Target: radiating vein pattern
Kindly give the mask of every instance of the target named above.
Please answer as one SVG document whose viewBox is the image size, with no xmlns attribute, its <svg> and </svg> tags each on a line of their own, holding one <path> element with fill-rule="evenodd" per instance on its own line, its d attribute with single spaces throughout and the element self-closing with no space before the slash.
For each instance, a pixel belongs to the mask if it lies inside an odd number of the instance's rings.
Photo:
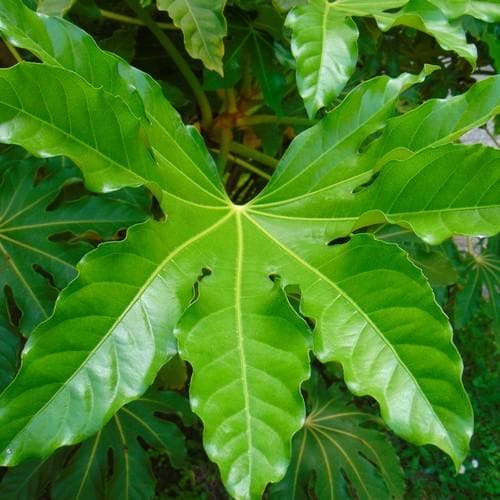
<svg viewBox="0 0 500 500">
<path fill-rule="evenodd" d="M 27 336 L 35 326 L 50 315 L 59 289 L 63 288 L 76 274 L 75 264 L 92 247 L 84 241 L 78 241 L 78 237 L 90 231 L 97 237 L 110 238 L 121 228 L 127 227 L 146 218 L 146 214 L 137 204 L 120 199 L 120 192 L 112 198 L 108 196 L 84 196 L 70 203 L 63 203 L 53 210 L 48 209 L 58 196 L 64 186 L 79 180 L 78 170 L 64 163 L 59 159 L 49 160 L 31 159 L 10 161 L 3 172 L 0 188 L 0 251 L 2 255 L 0 267 L 0 290 L 7 286 L 12 290 L 13 300 L 22 312 L 19 328 Z M 55 241 L 53 237 L 67 232 L 74 235 L 74 242 Z M 0 316 L 8 323 L 8 319 L 0 311 Z M 1 307 L 6 312 L 7 307 Z"/>
<path fill-rule="evenodd" d="M 308 401 L 312 408 L 307 417 L 304 427 L 294 438 L 292 462 L 284 480 L 271 488 L 271 498 L 278 500 L 305 498 L 312 491 L 321 499 L 339 499 L 351 497 L 353 489 L 359 499 L 370 499 L 401 498 L 404 490 L 403 478 L 395 450 L 390 446 L 384 434 L 373 428 L 369 428 L 366 424 L 373 423 L 373 416 L 357 409 L 334 385 L 328 391 L 323 388 L 321 381 L 315 380 L 320 388 L 319 395 L 311 385 Z"/>
</svg>

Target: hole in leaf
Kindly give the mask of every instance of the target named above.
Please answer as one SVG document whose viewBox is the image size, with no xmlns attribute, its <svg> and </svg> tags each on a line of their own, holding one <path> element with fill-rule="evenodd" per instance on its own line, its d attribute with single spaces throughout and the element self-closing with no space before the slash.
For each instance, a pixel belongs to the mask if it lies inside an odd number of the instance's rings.
<svg viewBox="0 0 500 500">
<path fill-rule="evenodd" d="M 359 153 L 362 153 L 366 151 L 370 145 L 372 143 L 382 135 L 382 131 L 381 130 L 377 130 L 371 134 L 366 137 L 362 142 L 359 147 L 358 150 Z"/>
<path fill-rule="evenodd" d="M 316 323 L 314 319 L 310 317 L 306 316 L 301 312 L 300 308 L 302 297 L 301 291 L 299 285 L 287 285 L 284 290 L 287 296 L 288 301 L 297 314 L 304 319 L 309 327 L 314 330 Z"/>
<path fill-rule="evenodd" d="M 47 281 L 52 287 L 56 289 L 58 288 L 55 283 L 53 275 L 46 270 L 41 266 L 38 264 L 33 264 L 33 268 L 35 272 L 36 272 L 40 275 L 47 280 Z"/>
<path fill-rule="evenodd" d="M 154 220 L 160 220 L 162 221 L 166 219 L 165 214 L 162 209 L 158 200 L 155 196 L 152 196 L 151 207 L 151 212 Z"/>
<path fill-rule="evenodd" d="M 50 172 L 46 166 L 41 166 L 37 171 L 34 178 L 33 183 L 34 187 L 38 186 L 44 179 L 48 177 Z"/>
<path fill-rule="evenodd" d="M 336 238 L 328 242 L 328 246 L 332 246 L 341 245 L 348 243 L 351 239 L 351 237 L 349 236 L 346 236 L 342 237 Z"/>
<path fill-rule="evenodd" d="M 96 196 L 86 190 L 82 180 L 74 180 L 70 182 L 67 182 L 62 186 L 57 195 L 50 203 L 46 208 L 47 211 L 53 211 L 57 209 L 62 205 L 69 202 L 75 201 L 87 196 Z"/>
<path fill-rule="evenodd" d="M 114 472 L 114 455 L 113 450 L 112 448 L 108 448 L 107 453 L 107 461 L 108 477 L 112 477 Z M 118 433 L 118 428 L 117 431 Z"/>
<path fill-rule="evenodd" d="M 380 171 L 378 171 L 373 173 L 370 179 L 366 182 L 358 186 L 352 190 L 352 194 L 354 194 L 362 191 L 366 189 L 373 184 L 380 174 Z"/>
<path fill-rule="evenodd" d="M 340 471 L 343 478 L 345 482 L 347 493 L 346 497 L 349 498 L 358 498 L 357 491 L 349 477 L 344 468 L 341 468 Z"/>
<path fill-rule="evenodd" d="M 275 273 L 270 273 L 268 276 L 268 277 L 273 283 L 277 282 L 280 278 L 279 274 Z"/>
<path fill-rule="evenodd" d="M 201 281 L 212 274 L 212 270 L 208 268 L 204 267 L 203 267 L 200 274 L 197 279 L 193 286 L 193 296 L 190 302 L 190 305 L 194 303 L 198 300 L 199 296 L 199 289 Z"/>
<path fill-rule="evenodd" d="M 10 321 L 13 326 L 18 327 L 20 323 L 22 316 L 22 311 L 18 306 L 15 300 L 13 292 L 11 287 L 5 284 L 4 289 L 4 295 L 6 300 L 7 310 Z"/>
<path fill-rule="evenodd" d="M 379 465 L 363 453 L 364 452 L 358 451 L 358 455 L 360 456 L 369 463 L 380 473 L 380 469 Z"/>
</svg>

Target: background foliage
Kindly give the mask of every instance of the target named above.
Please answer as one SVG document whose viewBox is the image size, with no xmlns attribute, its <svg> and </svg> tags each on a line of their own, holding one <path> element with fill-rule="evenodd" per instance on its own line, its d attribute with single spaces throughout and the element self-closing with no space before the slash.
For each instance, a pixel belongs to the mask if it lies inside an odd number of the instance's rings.
<svg viewBox="0 0 500 500">
<path fill-rule="evenodd" d="M 206 9 L 200 1 L 196 17 L 211 27 L 195 26 L 183 2 L 160 1 L 151 14 L 159 27 L 168 33 L 179 53 L 192 55 L 188 65 L 201 82 L 214 116 L 209 116 L 198 96 L 187 88 L 182 75 L 164 54 L 164 43 L 147 18 L 120 1 L 65 0 L 26 0 L 26 4 L 46 13 L 64 15 L 91 33 L 102 45 L 160 80 L 165 94 L 186 121 L 201 129 L 216 158 L 231 198 L 242 203 L 260 191 L 292 137 L 314 121 L 316 112 L 335 104 L 358 83 L 381 73 L 396 76 L 405 71 L 418 72 L 429 62 L 442 68 L 403 94 L 399 111 L 409 110 L 427 99 L 462 93 L 477 79 L 496 72 L 500 64 L 499 26 L 468 15 L 455 22 L 467 35 L 456 52 L 422 31 L 419 19 L 412 17 L 414 26 L 400 26 L 397 20 L 364 15 L 332 17 L 331 21 L 359 33 L 357 57 L 350 59 L 352 75 L 343 74 L 344 84 L 332 93 L 302 101 L 300 77 L 296 85 L 292 42 L 303 19 L 289 20 L 285 29 L 285 11 L 301 2 L 229 0 L 222 18 L 223 1 Z M 458 239 L 431 247 L 412 235 L 388 225 L 372 229 L 378 238 L 399 243 L 421 268 L 433 285 L 438 300 L 454 324 L 457 344 L 467 367 L 463 378 L 475 410 L 476 429 L 470 457 L 457 477 L 449 460 L 433 448 L 417 448 L 384 435 L 375 417 L 376 405 L 368 398 L 351 398 L 342 385 L 340 367 L 315 365 L 315 383 L 307 392 L 309 408 L 327 401 L 325 393 L 335 401 L 321 410 L 333 414 L 341 407 L 355 408 L 360 421 L 347 421 L 341 430 L 352 432 L 356 424 L 385 451 L 390 439 L 398 451 L 409 497 L 449 497 L 494 498 L 498 482 L 499 452 L 495 441 L 497 358 L 495 336 L 498 332 L 499 239 Z M 0 314 L 0 386 L 5 387 L 17 369 L 20 349 L 34 326 L 49 314 L 59 290 L 73 278 L 76 261 L 102 240 L 123 238 L 125 228 L 151 214 L 157 219 L 163 216 L 153 195 L 145 190 L 126 190 L 110 195 L 92 195 L 84 189 L 77 170 L 66 162 L 30 158 L 17 148 L 4 148 L 0 165 L 0 212 L 9 214 L 0 227 L 0 245 L 15 245 L 18 276 L 10 275 L 0 263 L 0 280 L 4 306 Z M 208 461 L 201 445 L 201 425 L 189 412 L 186 400 L 189 369 L 177 358 L 163 368 L 146 400 L 131 403 L 96 437 L 76 447 L 61 450 L 44 462 L 27 463 L 6 472 L 0 484 L 1 498 L 69 497 L 115 495 L 139 484 L 146 489 L 135 494 L 148 498 L 154 489 L 159 498 L 225 498 L 216 467 Z M 374 485 L 399 494 L 400 477 L 388 478 L 372 456 L 367 458 L 378 470 Z M 4 43 L 0 51 L 2 66 L 14 65 L 16 57 L 31 58 Z M 357 478 L 346 472 L 340 494 L 351 494 Z M 270 497 L 289 498 L 285 482 L 269 490 Z M 36 285 L 36 296 L 23 295 L 23 275 Z M 44 222 L 43 233 L 23 233 L 22 228 Z M 496 145 L 495 124 L 490 123 L 483 133 Z M 92 464 L 87 471 L 90 480 L 81 482 L 81 463 Z M 470 64 L 471 45 L 478 51 L 477 68 Z M 140 479 L 122 475 L 131 469 Z M 23 186 L 23 197 L 17 196 L 16 187 Z M 154 429 L 158 419 L 169 424 Z"/>
</svg>

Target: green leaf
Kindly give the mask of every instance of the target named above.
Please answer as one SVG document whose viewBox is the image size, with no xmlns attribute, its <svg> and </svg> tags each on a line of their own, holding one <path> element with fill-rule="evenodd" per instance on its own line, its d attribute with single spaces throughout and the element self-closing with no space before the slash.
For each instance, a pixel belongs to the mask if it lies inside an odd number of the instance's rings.
<svg viewBox="0 0 500 500">
<path fill-rule="evenodd" d="M 48 486 L 59 473 L 67 457 L 67 450 L 61 450 L 47 459 L 41 460 L 29 460 L 15 468 L 9 469 L 5 474 L 0 483 L 0 495 L 7 500 L 31 500 L 35 498 L 39 498 L 46 491 Z"/>
<path fill-rule="evenodd" d="M 182 30 L 187 51 L 193 58 L 201 59 L 207 69 L 216 71 L 222 75 L 222 59 L 224 52 L 223 39 L 226 35 L 227 29 L 226 21 L 223 15 L 225 0 L 157 0 L 158 9 L 167 11 L 176 26 Z"/>
<path fill-rule="evenodd" d="M 467 14 L 487 22 L 496 22 L 500 21 L 500 6 L 497 0 L 455 0 L 451 1 L 447 0 L 428 0 L 438 7 L 450 18 L 457 18 Z"/>
<path fill-rule="evenodd" d="M 399 434 L 417 443 L 433 443 L 448 453 L 457 465 L 464 459 L 472 429 L 472 413 L 461 382 L 461 361 L 451 339 L 451 328 L 423 275 L 400 249 L 363 234 L 350 235 L 353 229 L 390 219 L 419 228 L 428 205 L 463 213 L 467 231 L 478 231 L 473 221 L 484 206 L 475 185 L 462 197 L 464 174 L 447 188 L 444 175 L 451 176 L 447 155 L 469 172 L 468 152 L 478 161 L 497 159 L 495 151 L 441 145 L 488 114 L 499 103 L 487 93 L 473 103 L 480 111 L 434 132 L 419 152 L 399 143 L 384 159 L 380 175 L 366 159 L 383 138 L 386 120 L 394 113 L 399 93 L 428 74 L 382 77 L 363 83 L 323 120 L 294 141 L 265 192 L 244 207 L 227 199 L 200 139 L 184 127 L 148 77 L 102 51 L 63 21 L 36 24 L 43 48 L 22 32 L 22 26 L 37 22 L 24 11 L 20 26 L 7 22 L 2 4 L 0 22 L 47 62 L 67 69 L 25 64 L 2 72 L 1 82 L 11 80 L 24 99 L 19 105 L 12 90 L 0 94 L 8 104 L 0 113 L 0 125 L 4 138 L 53 154 L 72 155 L 98 189 L 142 182 L 156 189 L 168 219 L 163 223 L 151 221 L 132 228 L 123 242 L 103 244 L 79 263 L 79 276 L 61 294 L 53 316 L 37 328 L 27 342 L 19 375 L 0 397 L 0 446 L 2 463 L 12 465 L 30 457 L 45 456 L 59 446 L 78 442 L 98 431 L 121 406 L 143 394 L 162 365 L 176 352 L 177 339 L 181 356 L 192 365 L 191 404 L 204 422 L 204 440 L 208 455 L 218 463 L 227 491 L 241 499 L 260 496 L 268 482 L 283 478 L 291 455 L 291 438 L 304 422 L 305 413 L 299 385 L 308 376 L 310 340 L 307 324 L 289 304 L 283 289 L 292 284 L 302 293 L 301 312 L 315 322 L 313 341 L 315 355 L 324 362 L 335 360 L 343 364 L 348 386 L 357 394 L 370 394 L 379 401 L 385 421 Z M 116 164 L 103 176 L 84 123 L 114 112 L 128 141 L 118 148 L 119 131 L 111 129 L 111 143 L 101 152 L 117 163 L 124 150 L 139 157 L 121 170 Z M 56 53 L 45 40 L 46 31 L 65 34 L 82 49 L 83 61 L 102 65 L 100 74 Z M 64 114 L 52 88 L 60 83 L 73 96 L 71 114 Z M 432 218 L 426 237 L 440 239 L 444 230 Z M 496 173 L 486 163 L 481 188 L 496 180 Z M 417 196 L 404 200 L 399 194 L 411 182 Z M 65 143 L 58 133 L 70 118 L 73 125 Z M 32 85 L 47 86 L 42 96 L 26 96 Z M 442 204 L 433 199 L 436 189 L 446 191 Z M 431 174 L 427 184 L 414 175 L 422 171 Z M 431 160 L 440 163 L 434 174 L 426 169 Z M 495 226 L 498 209 L 484 224 Z M 411 211 L 402 218 L 400 208 L 407 202 Z M 42 108 L 36 97 L 46 99 Z"/>
<path fill-rule="evenodd" d="M 195 132 L 183 126 L 178 114 L 164 98 L 161 87 L 148 75 L 130 66 L 117 56 L 99 49 L 94 40 L 88 34 L 61 18 L 39 16 L 24 6 L 21 0 L 5 0 L 0 3 L 0 29 L 13 44 L 33 52 L 40 60 L 50 65 L 62 67 L 78 74 L 92 86 L 98 88 L 105 102 L 109 100 L 115 103 L 120 101 L 109 96 L 119 96 L 128 106 L 126 116 L 132 111 L 134 115 L 142 119 L 139 136 L 143 151 L 138 153 L 140 157 L 149 156 L 147 162 L 152 168 L 150 181 L 161 183 L 161 169 L 156 168 L 158 164 L 165 168 L 177 168 L 177 175 L 169 175 L 170 189 L 185 195 L 186 181 L 190 187 L 201 186 L 200 191 L 193 201 L 201 201 L 207 196 L 213 202 L 214 195 L 220 197 L 221 183 L 213 160 Z M 92 188 L 111 189 L 109 185 L 101 186 L 92 177 Z M 87 112 L 84 108 L 80 113 L 88 119 Z M 92 175 L 84 169 L 85 178 Z M 85 108 L 87 104 L 82 100 L 79 104 Z M 118 106 L 122 111 L 125 107 L 121 102 Z M 127 137 L 127 143 L 132 141 L 132 136 Z M 148 128 L 148 138 L 143 137 Z M 73 57 L 76 51 L 79 57 Z M 151 150 L 155 156 L 151 159 Z M 56 45 L 52 40 L 59 40 Z M 149 126 L 144 126 L 146 120 Z"/>
<path fill-rule="evenodd" d="M 355 202 L 364 205 L 358 212 L 367 214 L 371 210 L 383 212 L 389 222 L 409 227 L 424 240 L 432 244 L 437 244 L 454 234 L 466 234 L 479 233 L 485 235 L 495 235 L 500 225 L 500 212 L 498 208 L 498 191 L 500 187 L 500 150 L 478 146 L 447 145 L 439 147 L 426 149 L 403 161 L 394 161 L 384 166 L 377 182 L 360 194 Z M 476 184 L 474 190 L 467 189 L 472 183 Z"/>
<path fill-rule="evenodd" d="M 0 391 L 4 389 L 12 380 L 18 368 L 18 361 L 21 348 L 21 338 L 12 331 L 12 329 L 2 325 L 0 325 Z"/>
<path fill-rule="evenodd" d="M 327 0 L 314 0 L 305 6 L 295 8 L 288 14 L 286 23 L 292 30 L 292 51 L 297 63 L 297 85 L 306 107 L 309 117 L 313 117 L 320 108 L 330 105 L 340 93 L 354 71 L 357 60 L 357 46 L 358 30 L 352 19 L 336 12 L 334 5 Z"/>
<path fill-rule="evenodd" d="M 426 67 L 420 75 L 403 74 L 399 79 L 391 79 L 385 76 L 376 78 L 362 84 L 352 91 L 335 110 L 327 114 L 318 124 L 299 135 L 287 150 L 270 182 L 257 198 L 261 204 L 271 196 L 275 199 L 291 199 L 294 195 L 305 196 L 308 190 L 321 189 L 329 185 L 336 179 L 344 179 L 345 174 L 356 175 L 356 162 L 360 156 L 358 151 L 362 144 L 375 132 L 383 127 L 387 118 L 394 114 L 399 94 L 408 87 L 423 80 L 435 67 Z M 372 167 L 363 167 L 362 173 Z M 333 163 L 335 168 L 330 168 Z"/>
<path fill-rule="evenodd" d="M 377 421 L 375 416 L 360 410 L 349 401 L 350 400 L 333 386 L 327 391 L 323 390 L 318 394 L 311 394 L 308 398 L 311 408 L 302 430 L 294 437 L 292 462 L 283 481 L 271 488 L 271 499 L 300 499 L 313 497 L 318 498 L 350 498 L 354 496 L 361 499 L 370 498 L 401 498 L 404 491 L 404 482 L 396 452 L 382 432 L 366 426 Z"/>
<path fill-rule="evenodd" d="M 404 8 L 395 13 L 390 13 L 384 12 L 374 16 L 381 30 L 386 31 L 395 26 L 402 25 L 411 27 L 429 34 L 434 37 L 442 48 L 446 50 L 452 50 L 465 59 L 470 63 L 472 67 L 475 67 L 477 56 L 477 51 L 474 44 L 468 44 L 466 39 L 465 32 L 462 27 L 460 21 L 450 21 L 447 16 L 427 0 L 410 0 Z"/>
<path fill-rule="evenodd" d="M 306 222 L 319 229 L 327 226 L 331 240 L 356 228 L 388 221 L 410 227 L 429 243 L 438 243 L 456 232 L 467 235 L 476 232 L 492 235 L 498 230 L 498 202 L 493 199 L 499 180 L 497 165 L 499 152 L 488 148 L 451 145 L 436 147 L 446 141 L 454 140 L 467 130 L 488 119 L 498 106 L 498 77 L 479 83 L 464 95 L 444 101 L 430 101 L 405 115 L 388 121 L 384 133 L 369 146 L 364 154 L 358 150 L 381 125 L 380 118 L 389 113 L 397 95 L 380 90 L 403 84 L 405 78 L 394 81 L 382 77 L 365 83 L 352 92 L 336 110 L 328 115 L 318 124 L 296 138 L 283 158 L 273 178 L 256 200 L 256 209 L 265 211 L 291 228 Z M 471 176 L 479 171 L 483 173 L 476 190 L 467 190 Z M 418 118 L 424 116 L 430 121 L 430 110 L 435 117 L 432 130 L 423 127 Z M 363 99 L 366 95 L 378 87 L 377 98 Z M 382 163 L 381 172 L 375 167 L 378 157 Z M 347 120 L 354 115 L 355 125 Z M 333 161 L 336 165 L 334 169 L 329 168 Z M 352 109 L 359 109 L 355 116 Z"/>
<path fill-rule="evenodd" d="M 172 210 L 167 223 L 150 222 L 130 228 L 126 241 L 102 244 L 96 251 L 87 254 L 78 267 L 79 275 L 61 294 L 54 315 L 31 335 L 23 353 L 23 363 L 16 379 L 3 393 L 0 409 L 0 422 L 4 417 L 11 423 L 0 431 L 3 454 L 2 461 L 13 465 L 23 457 L 46 456 L 61 444 L 73 444 L 97 432 L 123 404 L 141 395 L 152 382 L 158 370 L 176 351 L 173 329 L 191 296 L 192 286 L 201 267 L 199 261 L 184 254 L 184 265 L 179 255 L 213 229 L 202 229 L 211 216 L 197 222 L 192 220 L 188 205 L 176 216 Z M 185 227 L 171 233 L 170 226 L 177 225 Z M 45 382 L 33 373 L 47 373 Z M 34 439 L 26 439 L 26 432 L 33 433 Z M 161 301 L 151 299 L 162 296 Z M 68 413 L 75 417 L 66 419 Z M 216 216 L 221 211 L 213 210 Z M 223 222 L 217 221 L 214 228 Z"/>
<path fill-rule="evenodd" d="M 153 499 L 155 490 L 155 484 L 148 452 L 139 442 L 138 437 L 150 447 L 168 455 L 170 460 L 176 467 L 180 466 L 186 454 L 184 436 L 175 424 L 161 417 L 176 412 L 188 413 L 187 402 L 175 393 L 149 391 L 144 396 L 122 408 L 101 431 L 83 443 L 71 457 L 70 461 L 63 468 L 53 487 L 54 498 L 71 500 L 91 498 L 105 498 Z M 110 451 L 112 455 L 112 474 L 109 473 Z"/>
<path fill-rule="evenodd" d="M 11 288 L 13 300 L 23 313 L 18 326 L 24 334 L 29 334 L 36 325 L 50 316 L 57 294 L 76 274 L 75 266 L 79 259 L 93 247 L 81 237 L 90 232 L 107 240 L 119 230 L 146 219 L 146 214 L 132 203 L 108 197 L 84 196 L 71 202 L 64 202 L 52 207 L 64 187 L 72 185 L 79 181 L 78 170 L 65 166 L 61 160 L 27 160 L 10 162 L 10 168 L 4 171 L 0 194 L 0 252 L 2 256 L 0 279 L 0 289 Z M 66 242 L 54 237 L 68 232 L 73 234 L 72 241 Z M 6 326 L 6 316 L 1 312 L 0 319 Z M 1 309 L 6 310 L 6 305 Z"/>
<path fill-rule="evenodd" d="M 35 154 L 41 156 L 65 155 L 72 160 L 83 170 L 89 189 L 106 192 L 127 186 L 137 186 L 145 184 L 146 178 L 163 185 L 162 173 L 149 153 L 145 141 L 145 124 L 136 118 L 122 100 L 107 93 L 103 90 L 92 87 L 80 77 L 69 71 L 32 63 L 21 63 L 12 68 L 0 70 L 0 141 L 18 144 Z M 101 115 L 106 115 L 107 121 L 97 119 Z M 73 114 L 76 108 L 81 112 Z"/>
<path fill-rule="evenodd" d="M 388 0 L 384 1 L 378 0 L 337 0 L 332 4 L 332 8 L 341 13 L 354 16 L 369 16 L 384 11 L 398 8 L 407 4 L 409 0 Z"/>
<path fill-rule="evenodd" d="M 437 146 L 457 140 L 467 131 L 482 125 L 500 111 L 500 77 L 496 76 L 476 83 L 464 94 L 447 99 L 432 99 L 427 101 L 420 106 L 400 116 L 389 119 L 384 128 L 382 135 L 370 145 L 365 155 L 364 162 L 376 165 L 375 169 L 379 170 L 383 165 L 392 159 L 408 157 L 412 152 L 418 152 L 425 148 Z"/>
<path fill-rule="evenodd" d="M 276 114 L 283 114 L 281 101 L 283 100 L 285 82 L 282 69 L 277 64 L 274 57 L 272 45 L 266 37 L 252 28 L 250 38 L 247 44 L 248 53 L 251 61 L 252 61 L 251 68 L 262 90 L 263 97 L 265 104 L 271 108 Z"/>
<path fill-rule="evenodd" d="M 499 310 L 498 298 L 500 290 L 500 259 L 496 253 L 494 243 L 489 242 L 488 247 L 480 250 L 477 254 L 469 255 L 465 262 L 465 280 L 456 296 L 456 303 L 454 320 L 456 328 L 464 328 L 476 312 L 478 307 L 485 295 L 484 291 L 487 291 L 487 299 L 491 306 L 494 323 L 498 323 L 498 318 L 500 317 Z"/>
<path fill-rule="evenodd" d="M 190 424 L 192 419 L 187 400 L 174 393 L 150 390 L 143 397 L 121 409 L 103 429 L 76 448 L 68 448 L 58 451 L 47 460 L 39 461 L 28 461 L 14 468 L 8 470 L 0 484 L 0 495 L 6 499 L 30 499 L 39 497 L 50 491 L 51 497 L 59 499 L 106 498 L 135 498 L 139 499 L 154 498 L 155 483 L 148 452 L 138 440 L 139 437 L 147 446 L 167 455 L 175 467 L 181 466 L 186 454 L 184 437 L 175 424 L 164 418 L 173 414 L 181 417 L 186 424 Z"/>
<path fill-rule="evenodd" d="M 52 16 L 62 16 L 66 14 L 76 2 L 76 0 L 38 0 L 37 11 L 44 14 Z"/>
<path fill-rule="evenodd" d="M 447 255 L 444 249 L 427 245 L 410 231 L 397 226 L 383 225 L 376 229 L 373 233 L 379 240 L 398 244 L 402 248 L 409 253 L 412 260 L 424 273 L 433 287 L 445 287 L 457 283 L 458 279 L 458 273 Z"/>
<path fill-rule="evenodd" d="M 113 52 L 129 62 L 135 57 L 136 46 L 137 26 L 132 26 L 134 27 L 121 28 L 114 31 L 111 36 L 100 41 L 100 47 L 108 51 Z"/>
<path fill-rule="evenodd" d="M 258 236 L 247 219 L 236 214 L 225 231 L 226 246 L 232 240 L 226 256 L 226 269 L 220 268 L 202 282 L 198 301 L 187 311 L 180 324 L 178 334 L 180 355 L 192 364 L 194 372 L 190 386 L 191 407 L 202 419 L 204 426 L 204 443 L 208 456 L 219 465 L 222 477 L 230 494 L 237 498 L 260 498 L 267 483 L 277 481 L 283 477 L 290 459 L 290 438 L 304 424 L 304 406 L 299 389 L 301 382 L 309 377 L 308 332 L 305 322 L 293 314 L 283 292 L 268 279 L 265 274 L 256 275 L 247 263 L 260 248 Z M 221 286 L 235 290 L 232 294 L 221 294 Z"/>
</svg>

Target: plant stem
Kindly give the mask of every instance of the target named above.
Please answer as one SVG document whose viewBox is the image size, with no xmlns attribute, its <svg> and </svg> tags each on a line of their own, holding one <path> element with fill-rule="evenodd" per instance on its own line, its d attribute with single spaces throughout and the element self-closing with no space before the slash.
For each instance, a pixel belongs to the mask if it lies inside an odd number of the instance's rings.
<svg viewBox="0 0 500 500">
<path fill-rule="evenodd" d="M 140 26 L 145 26 L 145 23 L 140 19 L 117 13 L 103 9 L 100 9 L 100 13 L 102 17 L 112 20 L 127 24 L 130 24 Z M 156 25 L 162 29 L 171 30 L 177 30 L 176 26 L 170 23 L 157 22 Z"/>
<path fill-rule="evenodd" d="M 253 173 L 267 180 L 271 179 L 271 175 L 254 165 L 238 157 L 228 153 L 227 159 Z M 220 150 L 216 148 L 211 148 L 211 152 L 212 151 L 216 153 L 220 153 Z"/>
<path fill-rule="evenodd" d="M 209 129 L 213 118 L 211 107 L 206 95 L 202 87 L 186 61 L 167 35 L 160 29 L 149 13 L 140 6 L 136 0 L 126 0 L 128 4 L 134 11 L 138 17 L 157 39 L 182 74 L 192 90 L 200 109 L 201 115 L 201 124 L 204 129 Z"/>
<path fill-rule="evenodd" d="M 16 48 L 5 38 L 2 38 L 5 45 L 8 50 L 13 57 L 17 62 L 21 62 L 24 60 L 23 59 Z"/>
<path fill-rule="evenodd" d="M 269 167 L 274 168 L 278 165 L 278 160 L 257 150 L 253 149 L 236 142 L 232 142 L 230 145 L 229 150 L 234 153 L 238 154 L 238 155 L 253 159 Z"/>
<path fill-rule="evenodd" d="M 220 174 L 222 175 L 224 171 L 229 155 L 230 148 L 233 137 L 232 130 L 228 128 L 222 128 L 221 131 L 220 144 L 220 148 L 216 163 Z"/>
<path fill-rule="evenodd" d="M 484 129 L 495 145 L 495 146 L 500 147 L 500 145 L 495 135 L 493 133 L 492 134 L 488 128 L 487 124 L 484 128 Z"/>
<path fill-rule="evenodd" d="M 317 121 L 302 117 L 277 116 L 275 115 L 254 115 L 239 118 L 236 123 L 237 126 L 242 126 L 264 124 L 268 124 L 272 123 L 293 125 L 302 126 L 311 126 L 318 122 Z"/>
<path fill-rule="evenodd" d="M 227 113 L 231 114 L 235 114 L 238 110 L 237 107 L 237 103 L 236 94 L 234 88 L 230 88 L 225 90 L 225 99 L 226 109 Z"/>
</svg>

